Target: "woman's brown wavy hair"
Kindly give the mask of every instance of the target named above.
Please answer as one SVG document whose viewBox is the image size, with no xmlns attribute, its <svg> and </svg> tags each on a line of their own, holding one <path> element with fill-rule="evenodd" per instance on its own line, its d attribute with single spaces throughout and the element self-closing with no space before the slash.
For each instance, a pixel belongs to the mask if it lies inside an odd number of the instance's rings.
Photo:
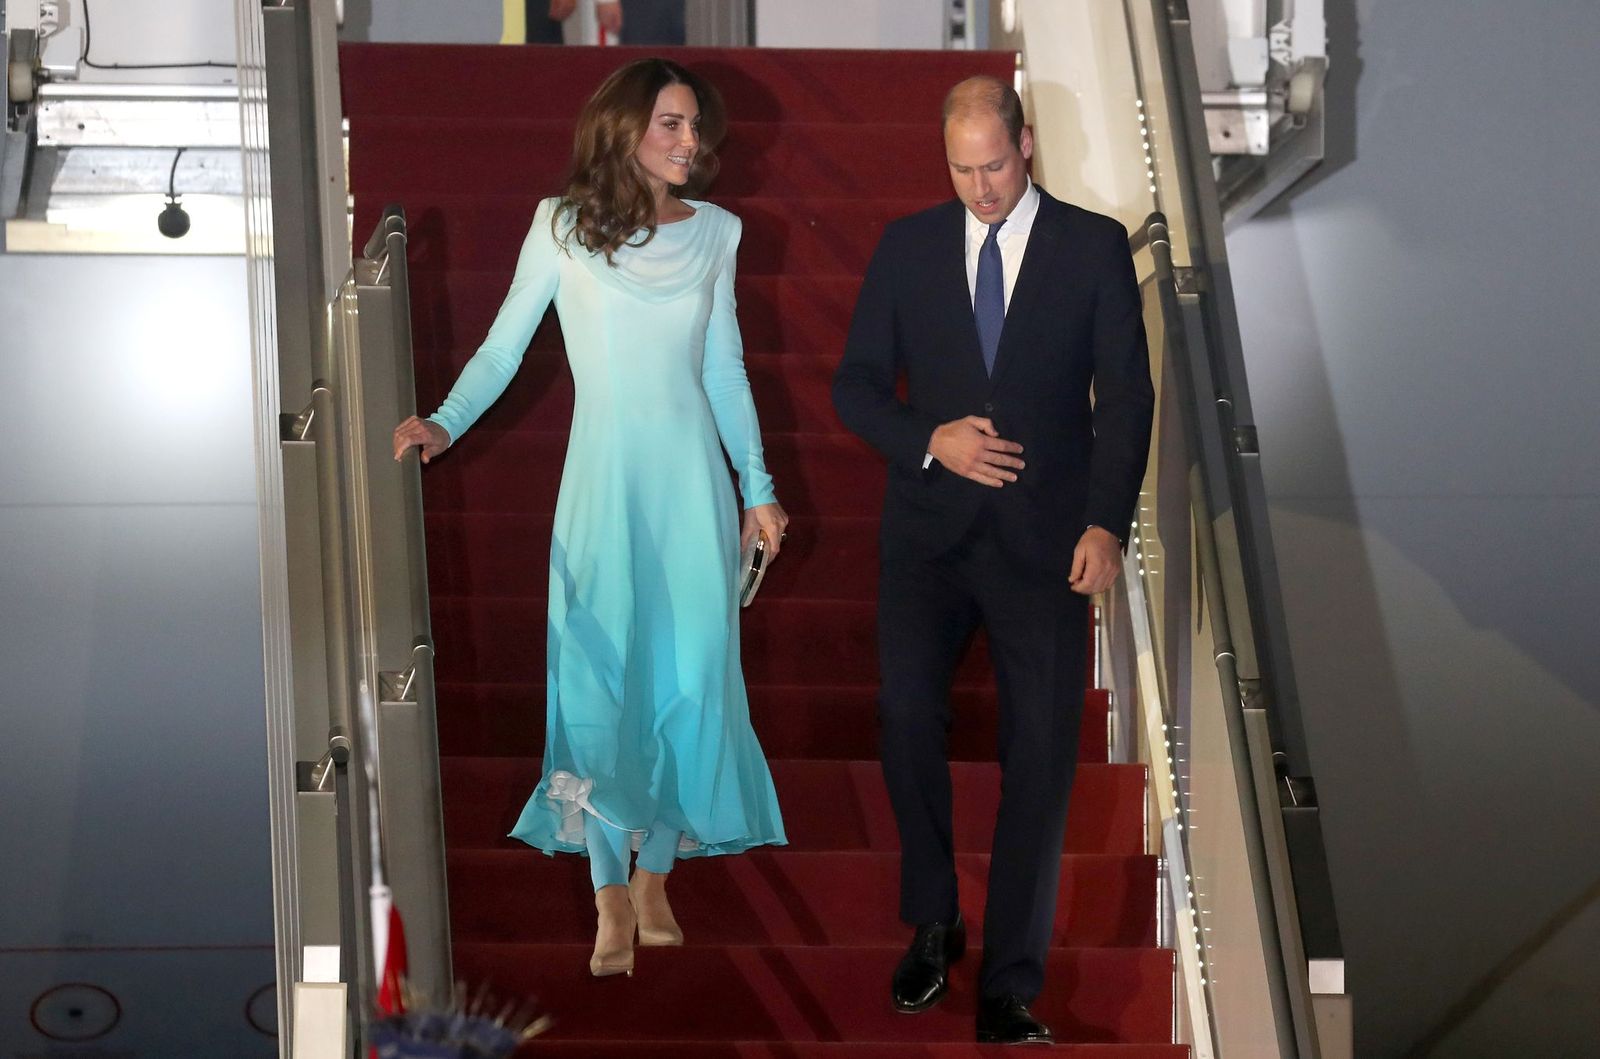
<svg viewBox="0 0 1600 1059">
<path fill-rule="evenodd" d="M 561 221 L 569 212 L 575 216 L 571 235 L 590 252 L 605 252 L 608 261 L 638 231 L 645 230 L 645 243 L 655 236 L 657 221 L 654 198 L 636 152 L 650 124 L 659 92 L 668 85 L 683 84 L 694 93 L 700 112 L 700 143 L 686 183 L 669 191 L 678 197 L 698 195 L 716 175 L 719 164 L 715 152 L 726 131 L 725 111 L 719 94 L 708 83 L 674 61 L 656 58 L 632 61 L 611 74 L 582 108 L 575 133 L 571 174 L 560 205 L 552 219 L 552 230 L 559 240 Z"/>
</svg>

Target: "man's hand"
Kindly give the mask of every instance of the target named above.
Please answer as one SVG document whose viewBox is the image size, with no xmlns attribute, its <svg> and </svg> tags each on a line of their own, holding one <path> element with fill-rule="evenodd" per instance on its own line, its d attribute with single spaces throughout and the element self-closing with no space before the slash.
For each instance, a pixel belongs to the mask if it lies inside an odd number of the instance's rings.
<svg viewBox="0 0 1600 1059">
<path fill-rule="evenodd" d="M 1112 533 L 1098 526 L 1091 526 L 1084 532 L 1075 549 L 1068 583 L 1073 591 L 1088 596 L 1104 591 L 1114 584 L 1120 569 L 1121 549 L 1119 541 Z"/>
<path fill-rule="evenodd" d="M 576 9 L 577 0 L 550 0 L 548 16 L 553 21 L 564 21 L 573 14 Z"/>
<path fill-rule="evenodd" d="M 451 440 L 447 431 L 436 423 L 412 415 L 396 427 L 393 436 L 394 458 L 399 461 L 411 447 L 419 447 L 421 451 L 421 461 L 426 463 L 449 447 Z"/>
<path fill-rule="evenodd" d="M 600 26 L 613 36 L 620 35 L 623 23 L 622 4 L 618 2 L 605 2 L 597 3 L 595 9 L 597 19 Z"/>
<path fill-rule="evenodd" d="M 996 488 L 1017 480 L 1014 471 L 1022 469 L 1026 464 L 1016 456 L 1023 451 L 1022 445 L 1000 438 L 991 421 L 985 418 L 970 416 L 938 426 L 933 433 L 928 450 L 945 468 L 971 480 Z"/>
</svg>

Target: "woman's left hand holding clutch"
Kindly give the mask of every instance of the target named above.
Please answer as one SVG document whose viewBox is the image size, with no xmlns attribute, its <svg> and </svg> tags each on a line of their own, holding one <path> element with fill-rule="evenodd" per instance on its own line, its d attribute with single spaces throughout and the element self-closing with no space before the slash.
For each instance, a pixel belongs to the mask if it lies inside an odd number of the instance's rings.
<svg viewBox="0 0 1600 1059">
<path fill-rule="evenodd" d="M 748 549 L 760 534 L 766 541 L 766 556 L 768 562 L 776 558 L 784 540 L 789 519 L 779 503 L 773 502 L 748 508 L 744 512 L 741 539 L 741 551 Z"/>
</svg>

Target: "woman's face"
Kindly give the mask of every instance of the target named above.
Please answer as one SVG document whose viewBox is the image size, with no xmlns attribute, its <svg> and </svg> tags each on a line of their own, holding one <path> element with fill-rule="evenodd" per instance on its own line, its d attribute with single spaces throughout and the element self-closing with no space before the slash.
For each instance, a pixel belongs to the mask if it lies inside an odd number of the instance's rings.
<svg viewBox="0 0 1600 1059">
<path fill-rule="evenodd" d="M 684 84 L 671 84 L 664 87 L 658 94 L 649 126 L 636 152 L 636 156 L 653 188 L 659 191 L 665 186 L 680 186 L 686 182 L 699 145 L 699 109 L 694 92 Z"/>
</svg>

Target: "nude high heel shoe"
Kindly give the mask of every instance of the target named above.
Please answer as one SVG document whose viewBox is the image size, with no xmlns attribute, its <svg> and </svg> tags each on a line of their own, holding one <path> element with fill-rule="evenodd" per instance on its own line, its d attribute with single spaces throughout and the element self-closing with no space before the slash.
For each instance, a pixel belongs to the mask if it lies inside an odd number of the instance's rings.
<svg viewBox="0 0 1600 1059">
<path fill-rule="evenodd" d="M 633 938 L 637 921 L 627 889 L 620 885 L 608 885 L 596 891 L 595 898 L 598 920 L 595 948 L 590 963 L 591 974 L 596 977 L 620 974 L 632 975 L 634 966 Z"/>
<path fill-rule="evenodd" d="M 665 893 L 666 875 L 636 867 L 628 887 L 629 895 L 638 924 L 639 944 L 643 946 L 681 946 L 684 942 L 683 933 L 676 921 Z"/>
</svg>

